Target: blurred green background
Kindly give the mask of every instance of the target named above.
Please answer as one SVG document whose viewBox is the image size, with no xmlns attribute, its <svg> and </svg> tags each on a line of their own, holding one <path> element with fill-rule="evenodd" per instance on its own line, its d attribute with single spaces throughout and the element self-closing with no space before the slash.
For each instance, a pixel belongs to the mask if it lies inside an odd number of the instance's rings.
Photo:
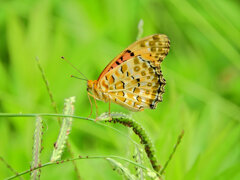
<svg viewBox="0 0 240 180">
<path fill-rule="evenodd" d="M 107 0 L 90 0 L 86 1 L 76 0 L 61 1 L 57 0 L 15 0 L 7 1 L 1 0 L 0 5 L 0 112 L 13 113 L 54 113 L 44 84 L 40 72 L 37 67 L 35 57 L 38 56 L 44 69 L 59 110 L 62 111 L 64 99 L 71 96 L 77 96 L 75 115 L 87 117 L 90 111 L 90 105 L 87 97 L 86 82 L 70 78 L 71 74 L 80 76 L 76 71 L 59 57 L 64 56 L 74 64 L 90 79 L 96 79 L 107 64 L 126 47 L 136 40 L 138 32 L 137 26 L 141 18 L 144 22 L 143 36 L 159 33 L 167 34 L 172 42 L 169 54 L 162 64 L 162 70 L 167 83 L 163 102 L 158 104 L 157 110 L 145 110 L 144 112 L 132 113 L 117 105 L 112 105 L 112 112 L 124 112 L 133 116 L 138 122 L 142 124 L 154 142 L 158 159 L 162 165 L 167 159 L 176 141 L 178 134 L 184 129 L 185 135 L 174 157 L 166 171 L 165 179 L 169 180 L 184 179 L 240 179 L 240 39 L 240 5 L 238 0 L 187 1 L 169 0 L 123 0 L 119 1 Z M 69 142 L 75 155 L 107 155 L 112 154 L 122 156 L 131 159 L 133 146 L 129 140 L 110 129 L 93 123 L 79 120 L 74 120 Z M 20 172 L 30 168 L 35 118 L 0 118 L 0 155 L 15 169 Z M 122 179 L 105 160 L 82 160 L 77 162 L 82 179 Z M 44 118 L 44 130 L 42 158 L 43 163 L 49 161 L 50 156 L 59 131 L 59 126 L 55 118 Z M 66 164 L 44 168 L 41 175 L 41 179 L 77 179 L 71 162 Z M 0 161 L 0 179 L 11 176 L 12 172 Z M 108 104 L 98 102 L 100 113 L 108 111 Z M 124 127 L 114 126 L 128 135 L 128 130 Z M 22 176 L 28 179 L 29 175 Z M 150 167 L 147 161 L 146 166 Z"/>
</svg>

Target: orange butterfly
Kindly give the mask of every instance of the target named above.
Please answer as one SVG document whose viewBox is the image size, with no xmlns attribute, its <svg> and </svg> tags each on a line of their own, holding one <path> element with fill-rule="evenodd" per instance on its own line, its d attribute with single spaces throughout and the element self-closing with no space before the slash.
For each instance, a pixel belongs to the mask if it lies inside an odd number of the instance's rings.
<svg viewBox="0 0 240 180">
<path fill-rule="evenodd" d="M 155 109 L 158 102 L 162 101 L 162 95 L 164 92 L 164 87 L 166 83 L 161 71 L 161 63 L 168 53 L 170 48 L 170 41 L 166 35 L 162 34 L 155 34 L 136 41 L 122 52 L 109 63 L 100 75 L 98 79 L 93 81 L 88 79 L 87 86 L 88 95 L 93 97 L 96 104 L 96 99 L 106 102 L 109 102 L 109 115 L 110 113 L 110 103 L 113 102 L 122 106 L 132 111 L 142 111 L 147 108 Z M 89 99 L 92 107 L 91 101 L 89 96 Z"/>
</svg>

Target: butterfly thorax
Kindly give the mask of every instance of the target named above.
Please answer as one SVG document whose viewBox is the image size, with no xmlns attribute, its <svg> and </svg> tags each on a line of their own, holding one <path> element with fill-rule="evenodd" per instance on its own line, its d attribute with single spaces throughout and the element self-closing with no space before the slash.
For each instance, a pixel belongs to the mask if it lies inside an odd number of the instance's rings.
<svg viewBox="0 0 240 180">
<path fill-rule="evenodd" d="M 108 102 L 109 100 L 109 96 L 106 95 L 102 89 L 101 86 L 98 85 L 98 81 L 96 80 L 88 80 L 87 83 L 87 91 L 94 97 L 98 100 L 103 100 L 101 101 Z"/>
</svg>

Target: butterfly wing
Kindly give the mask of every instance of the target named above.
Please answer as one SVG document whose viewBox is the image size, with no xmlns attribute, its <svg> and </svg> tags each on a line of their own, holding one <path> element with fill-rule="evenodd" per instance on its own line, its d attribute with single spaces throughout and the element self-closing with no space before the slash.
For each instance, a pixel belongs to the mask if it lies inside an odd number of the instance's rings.
<svg viewBox="0 0 240 180">
<path fill-rule="evenodd" d="M 105 74 L 104 78 L 99 81 L 99 84 L 105 93 L 112 101 L 129 109 L 133 111 L 141 111 L 147 108 L 154 109 L 156 108 L 156 104 L 160 101 L 162 101 L 162 94 L 164 93 L 164 89 L 165 81 L 162 75 L 161 71 L 159 72 L 152 66 L 150 61 L 144 59 L 140 56 L 139 56 L 128 59 L 130 60 L 124 62 L 120 65 L 116 67 L 112 70 Z"/>
<path fill-rule="evenodd" d="M 111 62 L 109 64 L 104 70 L 101 74 L 98 79 L 98 85 L 103 91 L 112 101 L 129 109 L 133 111 L 141 111 L 147 108 L 155 109 L 158 102 L 162 100 L 162 95 L 164 92 L 165 79 L 164 79 L 161 71 L 160 64 L 169 52 L 170 42 L 166 35 L 157 34 L 146 37 L 134 43 L 127 48 Z"/>
<path fill-rule="evenodd" d="M 148 36 L 137 41 L 132 44 L 127 48 L 123 51 L 109 63 L 100 75 L 98 79 L 98 81 L 107 73 L 122 63 L 134 57 L 141 55 L 141 57 L 150 61 L 151 65 L 157 68 L 157 71 L 161 72 L 160 71 L 160 64 L 166 56 L 168 54 L 170 46 L 170 41 L 166 35 L 162 34 L 157 34 L 149 36 Z"/>
</svg>

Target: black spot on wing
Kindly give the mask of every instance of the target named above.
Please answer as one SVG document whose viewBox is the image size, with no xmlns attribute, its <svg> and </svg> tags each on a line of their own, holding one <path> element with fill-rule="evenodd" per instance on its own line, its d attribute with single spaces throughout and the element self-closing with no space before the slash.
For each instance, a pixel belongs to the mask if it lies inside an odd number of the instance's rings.
<svg viewBox="0 0 240 180">
<path fill-rule="evenodd" d="M 156 109 L 155 108 L 154 104 L 150 104 L 150 108 L 152 109 Z"/>
<path fill-rule="evenodd" d="M 121 81 L 123 85 L 123 89 L 125 89 L 125 83 L 122 81 Z"/>
<path fill-rule="evenodd" d="M 122 69 L 122 65 L 120 68 L 121 73 L 123 74 L 124 73 Z"/>
<path fill-rule="evenodd" d="M 136 88 L 135 86 L 133 89 L 133 94 L 135 92 Z"/>
<path fill-rule="evenodd" d="M 113 82 L 115 82 L 115 79 L 113 75 L 112 76 Z"/>
</svg>

